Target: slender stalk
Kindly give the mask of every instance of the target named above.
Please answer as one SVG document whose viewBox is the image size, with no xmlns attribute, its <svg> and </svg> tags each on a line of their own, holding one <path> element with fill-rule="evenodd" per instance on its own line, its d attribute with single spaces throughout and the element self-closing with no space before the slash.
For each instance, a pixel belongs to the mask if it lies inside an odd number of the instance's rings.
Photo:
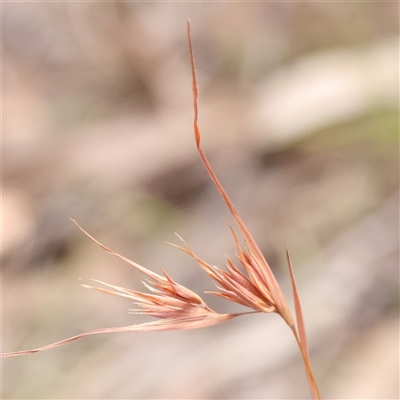
<svg viewBox="0 0 400 400">
<path fill-rule="evenodd" d="M 311 367 L 308 355 L 305 351 L 302 344 L 300 340 L 300 338 L 295 328 L 293 326 L 292 331 L 295 337 L 303 359 L 306 371 L 310 389 L 312 395 L 314 400 L 321 400 L 321 396 L 314 376 Z"/>
<path fill-rule="evenodd" d="M 287 258 L 292 286 L 296 315 L 297 328 L 290 311 L 285 298 L 277 281 L 273 273 L 259 248 L 244 222 L 235 208 L 212 168 L 201 146 L 201 135 L 198 123 L 198 89 L 194 56 L 191 34 L 190 20 L 187 24 L 190 62 L 191 62 L 193 94 L 194 124 L 193 123 L 196 144 L 200 157 L 204 164 L 210 176 L 228 207 L 240 230 L 244 239 L 249 252 L 246 254 L 238 247 L 242 263 L 249 274 L 255 273 L 260 279 L 253 282 L 266 298 L 271 301 L 272 311 L 277 313 L 283 318 L 294 334 L 302 355 L 305 364 L 307 376 L 312 396 L 314 400 L 319 400 L 320 396 L 314 376 L 311 369 L 304 323 L 299 296 L 288 250 L 287 251 Z"/>
</svg>

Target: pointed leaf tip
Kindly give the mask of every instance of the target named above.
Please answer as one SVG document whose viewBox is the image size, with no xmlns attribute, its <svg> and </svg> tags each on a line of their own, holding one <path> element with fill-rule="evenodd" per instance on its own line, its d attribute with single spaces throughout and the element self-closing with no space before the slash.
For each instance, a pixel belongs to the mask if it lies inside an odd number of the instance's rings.
<svg viewBox="0 0 400 400">
<path fill-rule="evenodd" d="M 306 369 L 307 376 L 311 393 L 312 393 L 313 399 L 320 399 L 319 391 L 314 377 L 312 371 L 311 367 L 308 347 L 305 327 L 301 305 L 300 298 L 298 292 L 293 269 L 289 252 L 287 242 L 286 244 L 286 254 L 289 270 L 292 286 L 293 296 L 295 308 L 297 325 L 297 330 L 293 325 L 292 329 L 297 341 L 300 348 Z"/>
</svg>

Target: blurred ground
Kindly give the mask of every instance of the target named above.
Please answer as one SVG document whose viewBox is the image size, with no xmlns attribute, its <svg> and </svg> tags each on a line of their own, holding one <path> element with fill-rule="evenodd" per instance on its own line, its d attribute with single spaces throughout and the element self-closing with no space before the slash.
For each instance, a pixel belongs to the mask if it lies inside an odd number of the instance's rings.
<svg viewBox="0 0 400 400">
<path fill-rule="evenodd" d="M 142 277 L 128 266 L 104 253 L 71 223 L 70 216 L 110 248 L 156 271 L 159 262 L 177 281 L 200 293 L 214 288 L 205 275 L 190 259 L 164 243 L 178 241 L 173 232 L 178 232 L 203 259 L 221 266 L 226 254 L 234 255 L 234 246 L 225 220 L 230 217 L 196 154 L 193 137 L 191 84 L 185 22 L 191 19 L 200 90 L 200 125 L 205 149 L 218 176 L 255 237 L 289 297 L 290 293 L 284 253 L 286 241 L 290 248 L 303 305 L 315 374 L 324 399 L 394 399 L 399 397 L 398 251 L 399 3 L 301 3 L 173 3 L 27 2 L 2 4 L 3 15 L 2 286 L 2 349 L 12 351 L 38 347 L 90 329 L 139 323 L 141 318 L 127 314 L 131 302 L 80 288 L 78 278 L 87 277 L 140 290 Z M 252 315 L 213 328 L 183 332 L 120 334 L 87 338 L 64 347 L 26 357 L 2 360 L 2 398 L 7 399 L 231 398 L 309 398 L 303 366 L 294 341 L 285 325 L 276 315 Z M 235 310 L 235 306 L 206 295 L 207 302 L 221 312 Z"/>
</svg>

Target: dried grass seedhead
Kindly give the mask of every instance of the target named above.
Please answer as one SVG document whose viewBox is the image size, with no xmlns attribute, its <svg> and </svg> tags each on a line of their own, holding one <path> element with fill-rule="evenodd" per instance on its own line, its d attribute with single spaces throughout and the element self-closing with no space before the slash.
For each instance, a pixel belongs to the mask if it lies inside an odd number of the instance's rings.
<svg viewBox="0 0 400 400">
<path fill-rule="evenodd" d="M 194 253 L 183 239 L 179 237 L 184 244 L 184 247 L 171 244 L 185 252 L 193 258 L 214 281 L 219 290 L 218 292 L 212 291 L 207 292 L 248 307 L 259 312 L 277 312 L 276 304 L 268 291 L 261 285 L 259 277 L 252 268 L 250 257 L 241 248 L 238 242 L 235 234 L 232 229 L 233 236 L 236 242 L 239 253 L 237 256 L 248 275 L 247 277 L 232 261 L 228 256 L 225 266 L 225 270 L 210 264 L 203 260 Z"/>
<path fill-rule="evenodd" d="M 205 327 L 221 323 L 245 313 L 231 314 L 220 314 L 211 309 L 200 296 L 189 289 L 173 280 L 161 266 L 160 269 L 164 275 L 159 275 L 136 263 L 124 257 L 103 245 L 88 233 L 75 221 L 73 221 L 84 233 L 109 253 L 125 261 L 150 278 L 142 282 L 144 286 L 148 289 L 150 293 L 141 292 L 109 284 L 96 280 L 89 280 L 103 285 L 101 287 L 84 284 L 84 287 L 93 289 L 110 294 L 131 299 L 138 308 L 132 309 L 129 311 L 134 314 L 143 315 L 159 318 L 160 320 L 145 324 L 148 330 L 168 330 L 191 329 Z M 130 331 L 137 329 L 144 324 L 129 327 Z"/>
<path fill-rule="evenodd" d="M 17 356 L 45 350 L 65 344 L 89 335 L 105 333 L 191 329 L 206 327 L 219 324 L 241 315 L 255 312 L 276 313 L 280 315 L 291 329 L 299 346 L 305 365 L 311 393 L 314 399 L 320 398 L 317 386 L 311 370 L 306 337 L 300 302 L 289 255 L 287 255 L 296 313 L 296 324 L 293 318 L 285 298 L 274 275 L 262 253 L 215 174 L 201 146 L 201 136 L 198 124 L 198 93 L 196 73 L 190 29 L 190 23 L 188 22 L 188 35 L 193 87 L 194 125 L 195 140 L 198 152 L 211 178 L 228 207 L 237 225 L 245 244 L 245 250 L 241 247 L 240 242 L 232 227 L 230 227 L 237 250 L 237 259 L 241 267 L 237 266 L 228 256 L 224 269 L 210 264 L 198 257 L 184 240 L 178 236 L 182 242 L 182 246 L 171 244 L 192 257 L 216 284 L 218 291 L 207 292 L 252 309 L 252 311 L 233 314 L 220 314 L 211 309 L 199 295 L 174 281 L 162 267 L 162 275 L 156 273 L 106 247 L 73 221 L 84 233 L 107 252 L 129 264 L 147 276 L 144 285 L 149 292 L 141 292 L 109 284 L 95 280 L 89 280 L 101 286 L 83 285 L 85 287 L 132 300 L 136 308 L 130 310 L 131 313 L 158 318 L 151 322 L 123 327 L 107 328 L 90 331 L 53 344 L 35 349 L 1 354 L 4 356 Z"/>
</svg>

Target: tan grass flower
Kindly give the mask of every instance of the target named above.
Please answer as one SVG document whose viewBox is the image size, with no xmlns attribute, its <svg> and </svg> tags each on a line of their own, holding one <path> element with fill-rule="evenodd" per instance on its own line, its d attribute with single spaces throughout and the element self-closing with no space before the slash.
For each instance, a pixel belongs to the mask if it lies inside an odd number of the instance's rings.
<svg viewBox="0 0 400 400">
<path fill-rule="evenodd" d="M 242 248 L 237 236 L 231 226 L 231 230 L 237 251 L 237 258 L 243 271 L 228 257 L 224 269 L 209 264 L 194 253 L 183 239 L 178 236 L 184 246 L 172 245 L 185 252 L 193 258 L 216 284 L 218 291 L 208 292 L 252 309 L 251 311 L 234 314 L 220 314 L 211 309 L 200 296 L 176 282 L 161 268 L 162 275 L 155 273 L 108 248 L 95 239 L 74 221 L 73 222 L 90 238 L 106 251 L 131 265 L 149 278 L 144 284 L 149 293 L 132 290 L 95 280 L 90 280 L 102 286 L 93 286 L 86 284 L 82 286 L 103 292 L 131 299 L 137 308 L 130 310 L 134 314 L 145 315 L 158 318 L 156 321 L 123 327 L 106 328 L 94 330 L 45 346 L 32 350 L 3 353 L 2 357 L 29 354 L 45 350 L 65 344 L 89 335 L 105 333 L 192 329 L 206 327 L 222 323 L 240 315 L 258 312 L 279 314 L 291 329 L 296 339 L 304 361 L 311 393 L 314 399 L 321 398 L 311 369 L 304 324 L 301 307 L 289 254 L 287 250 L 287 257 L 294 299 L 296 315 L 296 323 L 294 320 L 282 291 L 262 253 L 218 179 L 201 147 L 201 136 L 198 124 L 198 89 L 189 21 L 188 30 L 189 50 L 192 74 L 194 110 L 194 132 L 197 149 L 206 169 L 229 209 L 245 242 L 246 248 Z"/>
</svg>

